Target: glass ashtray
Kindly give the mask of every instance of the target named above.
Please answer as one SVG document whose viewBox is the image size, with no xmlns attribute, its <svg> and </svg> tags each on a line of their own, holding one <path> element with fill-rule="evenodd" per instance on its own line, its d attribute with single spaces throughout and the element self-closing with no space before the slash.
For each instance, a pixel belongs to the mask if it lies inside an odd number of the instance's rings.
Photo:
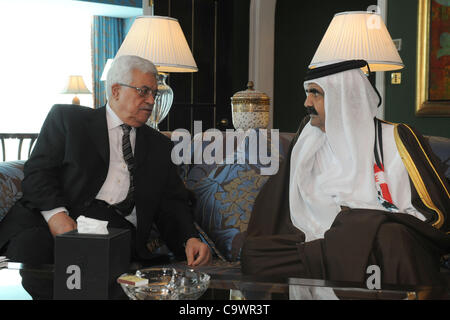
<svg viewBox="0 0 450 320">
<path fill-rule="evenodd" d="M 210 277 L 208 274 L 196 271 L 192 269 L 182 270 L 177 270 L 173 268 L 148 268 L 135 271 L 135 275 L 148 280 L 148 284 L 139 286 L 135 286 L 127 284 L 120 283 L 121 287 L 129 298 L 133 300 L 196 300 L 206 291 L 209 285 Z"/>
</svg>

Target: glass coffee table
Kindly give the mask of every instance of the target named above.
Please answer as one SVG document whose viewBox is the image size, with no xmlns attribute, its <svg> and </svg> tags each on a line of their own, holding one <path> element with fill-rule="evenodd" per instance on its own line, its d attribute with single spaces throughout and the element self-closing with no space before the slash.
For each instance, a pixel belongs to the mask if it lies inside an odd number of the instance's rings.
<svg viewBox="0 0 450 320">
<path fill-rule="evenodd" d="M 196 270 L 210 274 L 211 278 L 208 290 L 199 300 L 310 300 L 323 299 L 330 300 L 334 299 L 349 300 L 353 299 L 362 300 L 410 300 L 433 299 L 450 299 L 450 288 L 446 287 L 404 286 L 384 286 L 380 289 L 370 290 L 358 283 L 338 282 L 311 279 L 291 278 L 278 278 L 247 276 L 241 274 L 237 264 L 225 273 L 220 268 L 204 267 L 196 268 Z M 6 267 L 0 269 L 0 300 L 15 300 L 50 299 L 52 294 L 54 266 L 50 265 L 31 266 L 13 262 L 8 262 Z M 180 269 L 184 265 L 177 263 L 174 267 Z M 128 299 L 125 295 L 118 299 Z"/>
<path fill-rule="evenodd" d="M 209 286 L 210 294 L 212 299 L 263 300 L 342 300 L 405 300 L 450 299 L 450 287 L 444 285 L 441 287 L 419 286 L 381 285 L 381 289 L 369 289 L 360 283 L 337 281 L 329 281 L 313 279 L 275 277 L 248 276 L 240 274 L 240 266 L 237 264 L 231 267 L 231 272 L 229 266 L 222 270 L 216 266 L 213 267 L 207 266 L 197 268 L 197 270 L 207 273 L 211 275 L 211 281 Z M 179 263 L 173 267 L 180 268 Z"/>
<path fill-rule="evenodd" d="M 216 290 L 220 294 L 219 298 L 224 298 L 223 291 L 229 291 L 229 299 L 246 300 L 417 300 L 440 299 L 450 299 L 450 289 L 445 287 L 409 286 L 384 286 L 380 289 L 371 289 L 365 288 L 359 283 L 328 281 L 312 279 L 292 278 L 267 278 L 244 276 L 238 278 L 226 276 L 212 276 L 212 280 L 209 287 L 212 291 L 213 299 Z"/>
</svg>

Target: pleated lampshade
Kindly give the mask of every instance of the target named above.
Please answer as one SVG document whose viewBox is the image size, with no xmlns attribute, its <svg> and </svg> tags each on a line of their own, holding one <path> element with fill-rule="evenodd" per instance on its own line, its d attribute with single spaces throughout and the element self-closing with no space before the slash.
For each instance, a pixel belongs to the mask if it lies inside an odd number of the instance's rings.
<svg viewBox="0 0 450 320">
<path fill-rule="evenodd" d="M 198 72 L 197 66 L 187 42 L 180 25 L 177 19 L 169 17 L 155 16 L 142 16 L 137 17 L 116 55 L 116 57 L 123 55 L 136 55 L 147 59 L 153 62 L 156 66 L 159 72 Z"/>
<path fill-rule="evenodd" d="M 404 67 L 402 60 L 380 15 L 376 13 L 354 11 L 356 12 L 345 12 L 336 14 L 332 20 L 308 68 L 313 68 L 345 60 L 361 59 L 366 60 L 369 64 L 371 71 L 390 71 L 400 69 Z"/>
</svg>

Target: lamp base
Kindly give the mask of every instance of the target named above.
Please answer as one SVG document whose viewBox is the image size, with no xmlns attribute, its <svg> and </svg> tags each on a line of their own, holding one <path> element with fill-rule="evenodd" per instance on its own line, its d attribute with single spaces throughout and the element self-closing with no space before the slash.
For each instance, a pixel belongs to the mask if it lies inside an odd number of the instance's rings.
<svg viewBox="0 0 450 320">
<path fill-rule="evenodd" d="M 72 101 L 72 104 L 76 105 L 80 105 L 80 99 L 76 96 L 75 96 Z"/>
<path fill-rule="evenodd" d="M 149 126 L 159 131 L 158 124 L 166 117 L 170 110 L 172 105 L 174 95 L 173 91 L 170 87 L 166 82 L 168 74 L 162 73 L 158 73 L 158 88 L 159 96 L 156 100 L 153 109 L 152 113 L 147 123 Z"/>
</svg>

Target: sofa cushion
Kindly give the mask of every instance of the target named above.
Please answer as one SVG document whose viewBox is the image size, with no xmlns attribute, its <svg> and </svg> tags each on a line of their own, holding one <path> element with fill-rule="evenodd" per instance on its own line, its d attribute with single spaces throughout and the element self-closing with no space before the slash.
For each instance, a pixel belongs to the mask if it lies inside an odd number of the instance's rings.
<svg viewBox="0 0 450 320">
<path fill-rule="evenodd" d="M 441 137 L 435 136 L 426 136 L 434 154 L 440 159 L 442 164 L 442 168 L 447 178 L 450 180 L 450 138 Z"/>
<path fill-rule="evenodd" d="M 249 163 L 249 150 L 248 145 L 249 141 L 247 138 L 245 152 L 245 163 L 241 164 L 237 163 L 237 152 L 233 153 L 234 164 L 199 164 L 191 165 L 185 176 L 187 187 L 195 193 L 197 200 L 195 207 L 195 219 L 212 240 L 219 251 L 228 261 L 236 261 L 240 259 L 240 253 L 255 200 L 260 190 L 270 176 L 260 174 L 261 169 L 269 166 L 258 163 Z M 294 134 L 286 133 L 280 133 L 279 146 L 277 151 L 281 162 L 287 153 L 290 142 Z M 203 151 L 210 142 L 202 142 Z M 270 141 L 267 146 L 270 151 Z M 224 160 L 226 157 L 226 152 L 224 152 Z"/>
<path fill-rule="evenodd" d="M 21 182 L 23 178 L 23 169 L 24 161 L 10 161 L 8 162 L 3 162 L 0 166 L 0 221 L 4 218 L 9 210 L 18 199 L 22 196 L 21 187 Z"/>
</svg>

